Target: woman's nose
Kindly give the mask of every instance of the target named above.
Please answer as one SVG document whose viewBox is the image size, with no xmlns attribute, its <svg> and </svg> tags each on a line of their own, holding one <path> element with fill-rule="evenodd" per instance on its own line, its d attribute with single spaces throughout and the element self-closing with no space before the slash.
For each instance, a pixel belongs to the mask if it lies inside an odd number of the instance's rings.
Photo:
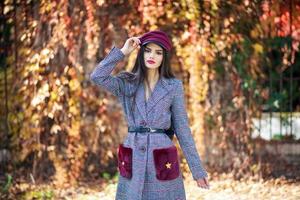
<svg viewBox="0 0 300 200">
<path fill-rule="evenodd" d="M 155 54 L 153 53 L 152 54 L 151 52 L 150 57 L 152 60 L 155 56 Z"/>
</svg>

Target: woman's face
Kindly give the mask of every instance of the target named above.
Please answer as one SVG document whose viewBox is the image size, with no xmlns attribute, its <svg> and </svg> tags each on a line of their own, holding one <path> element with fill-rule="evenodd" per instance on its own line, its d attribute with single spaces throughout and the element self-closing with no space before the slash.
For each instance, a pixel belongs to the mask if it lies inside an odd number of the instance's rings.
<svg viewBox="0 0 300 200">
<path fill-rule="evenodd" d="M 154 43 L 150 43 L 146 44 L 144 52 L 144 60 L 146 67 L 152 69 L 157 68 L 161 65 L 163 58 L 163 48 L 160 46 Z"/>
</svg>

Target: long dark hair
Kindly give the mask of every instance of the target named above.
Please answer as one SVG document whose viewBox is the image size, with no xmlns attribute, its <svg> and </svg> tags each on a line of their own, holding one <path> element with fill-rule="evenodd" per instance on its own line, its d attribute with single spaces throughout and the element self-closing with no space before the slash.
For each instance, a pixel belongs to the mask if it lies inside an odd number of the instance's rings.
<svg viewBox="0 0 300 200">
<path fill-rule="evenodd" d="M 146 82 L 148 83 L 147 76 L 148 78 L 148 71 L 144 61 L 144 56 L 145 46 L 147 45 L 142 45 L 138 52 L 137 58 L 135 62 L 134 66 L 130 72 L 126 71 L 123 71 L 118 74 L 118 78 L 119 77 L 123 79 L 123 81 L 127 81 L 134 84 L 136 86 L 134 91 L 130 94 L 129 92 L 127 95 L 125 90 L 124 95 L 130 98 L 131 98 L 131 113 L 133 113 L 135 105 L 136 100 L 136 96 L 137 90 L 140 84 L 143 84 L 143 82 L 146 78 Z M 168 78 L 175 78 L 175 76 L 171 68 L 170 63 L 170 56 L 171 58 L 170 52 L 166 51 L 166 49 L 165 48 L 161 46 L 163 50 L 163 59 L 161 64 L 158 69 L 159 73 L 159 79 L 163 78 L 161 77 Z"/>
</svg>

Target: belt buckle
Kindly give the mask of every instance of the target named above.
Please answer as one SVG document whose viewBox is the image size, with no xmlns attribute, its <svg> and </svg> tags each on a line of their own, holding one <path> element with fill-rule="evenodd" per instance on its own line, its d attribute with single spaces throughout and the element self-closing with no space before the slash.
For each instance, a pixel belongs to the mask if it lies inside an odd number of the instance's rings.
<svg viewBox="0 0 300 200">
<path fill-rule="evenodd" d="M 150 127 L 148 127 L 149 132 L 155 132 L 155 130 Z"/>
</svg>

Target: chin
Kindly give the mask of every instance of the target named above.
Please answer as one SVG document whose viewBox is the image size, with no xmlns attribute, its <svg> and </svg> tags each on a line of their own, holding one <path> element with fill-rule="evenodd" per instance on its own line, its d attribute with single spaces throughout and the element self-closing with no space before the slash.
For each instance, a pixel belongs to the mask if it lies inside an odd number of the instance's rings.
<svg viewBox="0 0 300 200">
<path fill-rule="evenodd" d="M 152 66 L 146 65 L 146 67 L 150 69 L 155 69 L 160 67 L 158 66 Z"/>
</svg>

